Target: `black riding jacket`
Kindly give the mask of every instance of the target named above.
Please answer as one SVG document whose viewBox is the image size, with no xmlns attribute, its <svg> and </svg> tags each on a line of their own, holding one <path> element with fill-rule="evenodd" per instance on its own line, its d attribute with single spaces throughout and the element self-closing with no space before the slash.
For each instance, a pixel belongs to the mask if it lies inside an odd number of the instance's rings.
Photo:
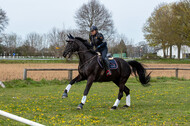
<svg viewBox="0 0 190 126">
<path fill-rule="evenodd" d="M 104 36 L 100 33 L 95 34 L 97 35 L 90 35 L 89 39 L 90 39 L 92 47 L 94 47 L 95 45 L 96 49 L 105 47 L 106 46 L 106 42 L 103 42 L 104 38 Z"/>
</svg>

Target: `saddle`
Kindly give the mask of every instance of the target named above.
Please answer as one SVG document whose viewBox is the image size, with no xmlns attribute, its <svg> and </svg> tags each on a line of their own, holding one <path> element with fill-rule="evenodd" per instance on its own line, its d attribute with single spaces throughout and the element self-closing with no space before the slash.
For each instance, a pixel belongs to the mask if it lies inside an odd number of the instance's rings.
<svg viewBox="0 0 190 126">
<path fill-rule="evenodd" d="M 109 63 L 109 68 L 112 69 L 118 69 L 118 65 L 116 61 L 110 53 L 108 53 L 107 56 Z M 104 68 L 103 60 L 101 54 L 98 54 L 97 61 L 100 67 L 103 68 Z"/>
</svg>

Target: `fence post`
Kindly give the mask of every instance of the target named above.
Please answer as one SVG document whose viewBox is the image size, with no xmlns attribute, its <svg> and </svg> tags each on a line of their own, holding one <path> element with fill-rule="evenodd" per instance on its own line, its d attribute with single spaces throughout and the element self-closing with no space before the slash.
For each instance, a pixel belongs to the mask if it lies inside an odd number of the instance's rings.
<svg viewBox="0 0 190 126">
<path fill-rule="evenodd" d="M 176 69 L 176 78 L 178 78 L 178 73 L 179 69 L 177 67 Z"/>
<path fill-rule="evenodd" d="M 23 78 L 23 80 L 26 80 L 27 78 L 27 69 L 24 69 Z"/>
<path fill-rule="evenodd" d="M 72 70 L 70 70 L 72 69 L 68 70 L 68 79 L 71 80 L 72 80 Z"/>
<path fill-rule="evenodd" d="M 3 88 L 5 88 L 5 86 L 0 80 L 0 86 Z"/>
</svg>

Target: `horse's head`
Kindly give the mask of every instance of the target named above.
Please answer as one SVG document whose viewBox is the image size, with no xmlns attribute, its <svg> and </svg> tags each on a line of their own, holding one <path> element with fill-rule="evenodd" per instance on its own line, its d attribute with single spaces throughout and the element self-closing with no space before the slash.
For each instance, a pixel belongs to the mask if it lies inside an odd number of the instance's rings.
<svg viewBox="0 0 190 126">
<path fill-rule="evenodd" d="M 69 40 L 65 41 L 67 42 L 67 44 L 63 53 L 64 58 L 65 57 L 69 54 L 69 58 L 73 53 L 74 52 L 88 52 L 93 54 L 97 54 L 96 53 L 92 48 L 92 45 L 86 40 L 82 38 L 78 37 L 73 37 L 70 33 L 68 36 Z"/>
<path fill-rule="evenodd" d="M 65 41 L 67 42 L 65 49 L 63 53 L 64 58 L 65 57 L 69 54 L 69 58 L 73 53 L 74 52 L 75 52 L 79 50 L 79 45 L 77 43 L 75 38 L 70 34 L 68 36 L 69 40 Z"/>
</svg>

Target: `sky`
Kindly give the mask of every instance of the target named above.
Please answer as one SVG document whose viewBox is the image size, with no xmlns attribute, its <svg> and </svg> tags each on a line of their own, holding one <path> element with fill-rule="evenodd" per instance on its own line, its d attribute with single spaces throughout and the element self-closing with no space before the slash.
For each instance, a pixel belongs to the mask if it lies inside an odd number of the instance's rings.
<svg viewBox="0 0 190 126">
<path fill-rule="evenodd" d="M 90 0 L 0 0 L 0 8 L 7 12 L 7 15 L 9 19 L 9 24 L 4 32 L 7 33 L 11 33 L 13 32 L 24 37 L 29 33 L 34 32 L 41 34 L 48 33 L 53 27 L 69 29 L 74 29 L 78 27 L 75 23 L 74 16 L 77 10 L 81 7 L 83 3 L 86 3 Z M 114 24 L 116 31 L 120 34 L 124 34 L 129 40 L 133 40 L 135 44 L 136 43 L 141 41 L 145 41 L 142 30 L 144 24 L 153 11 L 155 7 L 162 3 L 169 3 L 178 1 L 180 0 L 98 0 L 112 13 Z"/>
</svg>

